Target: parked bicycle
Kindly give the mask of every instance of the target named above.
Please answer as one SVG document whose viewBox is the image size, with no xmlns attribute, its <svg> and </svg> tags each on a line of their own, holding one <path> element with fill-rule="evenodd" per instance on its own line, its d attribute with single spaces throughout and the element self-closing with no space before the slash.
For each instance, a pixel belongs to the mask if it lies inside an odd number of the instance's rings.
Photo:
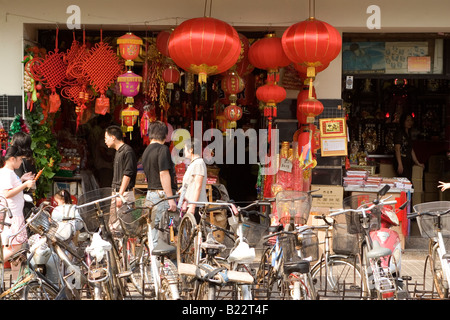
<svg viewBox="0 0 450 320">
<path fill-rule="evenodd" d="M 414 212 L 407 215 L 409 219 L 417 218 L 418 227 L 422 237 L 429 239 L 428 254 L 424 264 L 430 268 L 433 279 L 434 286 L 440 299 L 449 299 L 450 267 L 450 255 L 447 251 L 445 238 L 450 238 L 450 201 L 436 201 L 419 204 L 413 206 Z"/>
<path fill-rule="evenodd" d="M 160 229 L 163 233 L 163 228 L 153 225 L 152 214 L 153 209 L 160 203 L 172 199 L 178 198 L 178 194 L 171 197 L 163 198 L 156 203 L 152 203 L 143 198 L 127 204 L 131 208 L 118 216 L 125 234 L 123 243 L 128 244 L 122 253 L 126 265 L 131 272 L 130 276 L 133 284 L 137 290 L 144 298 L 147 297 L 159 300 L 176 300 L 180 299 L 177 268 L 171 259 L 177 249 L 163 240 L 166 237 L 159 237 L 157 246 L 153 248 L 153 241 L 151 229 L 154 228 Z"/>
</svg>

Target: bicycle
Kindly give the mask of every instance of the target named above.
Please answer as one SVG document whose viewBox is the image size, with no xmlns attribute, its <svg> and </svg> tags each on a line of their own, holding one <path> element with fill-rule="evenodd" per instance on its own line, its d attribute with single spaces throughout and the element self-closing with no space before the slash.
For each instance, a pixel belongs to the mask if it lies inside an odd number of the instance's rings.
<svg viewBox="0 0 450 320">
<path fill-rule="evenodd" d="M 0 282 L 0 294 L 4 292 L 5 290 L 5 284 L 4 280 L 5 272 L 5 264 L 3 252 L 3 246 L 1 234 L 3 232 L 4 226 L 11 226 L 11 224 L 6 222 L 5 221 L 7 216 L 12 219 L 12 214 L 7 204 L 6 198 L 2 196 L 0 196 Z"/>
<path fill-rule="evenodd" d="M 357 235 L 362 237 L 358 240 L 359 248 L 361 276 L 363 277 L 362 286 L 362 299 L 370 299 L 389 300 L 398 298 L 398 294 L 399 284 L 398 279 L 394 279 L 389 267 L 382 267 L 382 258 L 388 256 L 394 259 L 394 265 L 396 265 L 395 257 L 391 255 L 392 253 L 390 249 L 382 247 L 377 241 L 372 241 L 370 235 L 370 231 L 378 230 L 380 226 L 381 213 L 380 208 L 385 205 L 394 205 L 398 202 L 396 200 L 388 201 L 389 197 L 384 199 L 378 199 L 386 194 L 390 187 L 386 184 L 378 193 L 375 199 L 372 201 L 360 203 L 358 197 L 349 200 L 357 200 L 356 203 L 351 202 L 351 207 L 358 207 L 354 209 L 331 210 L 330 217 L 345 214 L 348 233 Z"/>
<path fill-rule="evenodd" d="M 450 255 L 446 250 L 444 238 L 450 238 L 450 214 L 450 201 L 436 201 L 427 203 L 417 204 L 413 206 L 414 213 L 409 213 L 406 218 L 411 219 L 416 218 L 422 238 L 429 238 L 429 247 L 425 264 L 429 262 L 435 288 L 440 299 L 449 299 L 450 266 L 449 261 Z"/>
<path fill-rule="evenodd" d="M 246 241 L 242 227 L 242 212 L 254 206 L 262 204 L 258 200 L 245 207 L 241 208 L 230 202 L 189 202 L 198 205 L 200 218 L 198 222 L 193 214 L 187 213 L 183 215 L 179 227 L 177 249 L 177 263 L 181 281 L 183 296 L 187 299 L 198 300 L 202 299 L 215 300 L 220 297 L 220 289 L 227 285 L 232 284 L 233 297 L 238 297 L 244 299 L 251 299 L 250 291 L 248 285 L 253 284 L 254 279 L 248 270 L 240 272 L 241 268 L 246 269 L 245 264 L 255 254 L 250 250 L 232 259 L 232 264 L 220 255 L 228 247 L 215 239 L 214 233 L 218 231 L 223 232 L 227 237 L 232 238 L 236 249 L 241 243 L 241 249 Z M 223 209 L 230 210 L 233 217 L 238 217 L 238 230 L 237 234 L 214 224 L 214 212 Z M 244 249 L 250 249 L 247 245 Z"/>
<path fill-rule="evenodd" d="M 99 300 L 123 300 L 126 295 L 126 279 L 130 274 L 129 270 L 123 269 L 122 260 L 120 255 L 118 246 L 109 228 L 109 216 L 116 211 L 116 206 L 115 199 L 122 196 L 118 194 L 113 194 L 113 188 L 100 188 L 81 195 L 75 208 L 78 209 L 88 232 L 97 234 L 96 239 L 95 246 L 91 248 L 92 252 L 96 250 L 101 253 L 94 256 L 88 255 L 88 281 L 94 288 L 94 299 Z M 125 203 L 126 199 L 121 199 Z"/>
<path fill-rule="evenodd" d="M 152 210 L 161 202 L 180 197 L 176 194 L 175 196 L 164 198 L 155 203 L 148 202 L 145 198 L 139 199 L 132 203 L 126 203 L 130 208 L 118 216 L 125 234 L 123 242 L 128 245 L 131 238 L 134 242 L 132 248 L 127 247 L 122 254 L 126 265 L 131 272 L 131 281 L 138 292 L 144 297 L 150 297 L 159 300 L 178 300 L 180 297 L 178 286 L 178 276 L 176 267 L 170 259 L 177 249 L 164 241 L 163 237 L 159 237 L 157 246 L 153 248 L 152 230 Z M 162 232 L 164 230 L 154 225 Z"/>
</svg>

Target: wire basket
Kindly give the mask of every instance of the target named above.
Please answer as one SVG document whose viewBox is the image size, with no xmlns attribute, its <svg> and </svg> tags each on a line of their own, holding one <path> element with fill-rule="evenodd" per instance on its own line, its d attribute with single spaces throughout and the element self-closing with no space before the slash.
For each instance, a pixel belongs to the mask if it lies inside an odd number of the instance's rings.
<svg viewBox="0 0 450 320">
<path fill-rule="evenodd" d="M 54 239 L 58 228 L 58 223 L 52 219 L 48 212 L 44 210 L 40 210 L 37 214 L 29 218 L 32 220 L 29 225 L 31 231 L 40 235 L 45 235 L 51 239 Z"/>
<path fill-rule="evenodd" d="M 263 237 L 269 234 L 268 230 L 269 226 L 267 223 L 258 223 L 244 219 L 243 224 L 243 235 L 250 247 L 259 248 L 257 247 L 262 247 Z M 235 233 L 237 233 L 238 225 L 237 220 L 236 222 L 230 218 L 228 219 L 230 226 L 231 230 Z"/>
<path fill-rule="evenodd" d="M 79 208 L 80 215 L 84 221 L 89 232 L 95 232 L 99 229 L 100 225 L 99 219 L 97 215 L 97 207 L 95 203 L 86 207 Z M 90 202 L 109 197 L 113 194 L 113 188 L 101 188 L 94 190 L 90 191 L 83 194 L 78 197 L 78 205 L 82 205 Z M 114 218 L 116 217 L 116 197 L 111 199 L 105 200 L 98 203 L 100 208 L 104 215 L 105 223 L 108 223 L 111 216 Z"/>
<path fill-rule="evenodd" d="M 130 237 L 138 237 L 142 235 L 147 232 L 147 225 L 145 217 L 147 215 L 150 213 L 151 207 L 148 206 L 148 202 L 145 197 L 136 199 L 133 205 L 134 210 L 128 213 L 124 214 L 118 209 L 118 218 L 122 227 L 123 232 Z M 144 209 L 141 207 L 147 207 Z"/>
<path fill-rule="evenodd" d="M 359 250 L 358 235 L 356 234 L 352 234 L 348 233 L 348 229 L 345 215 L 337 215 L 333 224 L 332 235 L 332 249 L 335 254 L 349 255 L 353 255 L 357 254 Z"/>
<path fill-rule="evenodd" d="M 276 207 L 277 213 L 279 220 L 282 224 L 286 224 L 290 223 L 291 219 L 297 224 L 303 225 L 307 223 L 309 216 L 312 202 L 312 198 L 310 194 L 306 192 L 296 191 L 282 191 L 277 194 L 276 199 Z"/>
<path fill-rule="evenodd" d="M 364 204 L 371 205 L 372 201 L 376 199 L 377 195 L 375 194 L 362 194 L 346 197 L 343 201 L 343 205 L 344 209 L 357 209 Z M 363 233 L 363 228 L 361 220 L 361 214 L 357 212 L 346 212 L 345 214 L 348 233 L 352 234 L 356 234 Z M 373 210 L 365 212 L 369 217 L 369 231 L 379 230 L 381 226 L 381 212 L 378 208 Z"/>
<path fill-rule="evenodd" d="M 319 243 L 318 238 L 316 233 L 310 230 L 302 233 L 301 237 L 301 241 L 297 242 L 296 237 L 298 236 L 293 234 L 287 234 L 280 237 L 279 240 L 283 250 L 284 260 L 285 262 L 296 261 L 300 259 L 299 255 L 298 257 L 297 247 L 300 246 L 301 253 L 302 257 L 301 259 L 313 262 L 319 260 Z"/>
<path fill-rule="evenodd" d="M 433 238 L 437 237 L 437 231 L 439 227 L 442 235 L 442 236 L 447 238 L 450 237 L 450 214 L 446 214 L 442 216 L 434 216 L 428 215 L 418 216 L 417 219 L 418 226 L 422 237 L 427 238 Z M 413 208 L 416 213 L 431 212 L 437 214 L 444 213 L 450 209 L 450 201 L 436 201 L 434 202 L 430 202 L 418 204 L 414 205 Z"/>
</svg>

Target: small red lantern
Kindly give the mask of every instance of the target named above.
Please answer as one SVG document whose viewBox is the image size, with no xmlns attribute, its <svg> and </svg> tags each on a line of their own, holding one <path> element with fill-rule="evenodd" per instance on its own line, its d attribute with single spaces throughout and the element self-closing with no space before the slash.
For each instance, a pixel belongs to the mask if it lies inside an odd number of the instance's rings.
<svg viewBox="0 0 450 320">
<path fill-rule="evenodd" d="M 288 66 L 291 62 L 286 55 L 283 50 L 281 42 L 281 38 L 276 37 L 276 34 L 270 33 L 263 38 L 258 40 L 250 47 L 248 57 L 251 64 L 257 68 L 267 70 L 271 73 L 278 72 L 279 68 Z"/>
<path fill-rule="evenodd" d="M 122 110 L 121 114 L 122 122 L 122 129 L 124 130 L 124 134 L 125 136 L 125 132 L 130 132 L 130 139 L 131 137 L 131 133 L 133 130 L 139 116 L 139 110 L 138 110 L 131 105 L 129 105 L 126 109 Z"/>
<path fill-rule="evenodd" d="M 228 127 L 231 128 L 236 128 L 237 126 L 237 121 L 241 119 L 243 114 L 242 109 L 242 108 L 238 106 L 234 103 L 231 103 L 230 105 L 225 108 L 224 113 L 226 119 L 230 122 Z"/>
<path fill-rule="evenodd" d="M 230 101 L 235 102 L 237 101 L 237 94 L 243 91 L 245 86 L 243 79 L 236 73 L 234 72 L 228 72 L 223 78 L 221 82 L 221 87 L 225 94 L 230 95 L 229 97 Z"/>
<path fill-rule="evenodd" d="M 285 53 L 292 62 L 305 65 L 308 68 L 307 77 L 315 77 L 315 68 L 328 64 L 338 56 L 342 46 L 342 40 L 339 32 L 334 27 L 327 23 L 316 19 L 312 16 L 307 20 L 291 25 L 284 33 L 282 37 L 282 45 Z"/>
<path fill-rule="evenodd" d="M 238 33 L 232 26 L 227 23 L 217 19 L 209 17 L 201 17 L 187 20 L 180 24 L 171 34 L 169 40 L 169 55 L 178 66 L 187 71 L 198 75 L 198 79 L 200 83 L 205 83 L 208 75 L 219 74 L 231 68 L 238 60 L 241 50 L 241 44 Z"/>
<path fill-rule="evenodd" d="M 130 32 L 122 36 L 117 39 L 117 43 L 119 46 L 119 51 L 122 58 L 126 60 L 125 63 L 126 66 L 134 66 L 134 61 L 132 61 L 138 57 L 140 51 L 140 47 L 143 43 L 142 39 L 134 35 L 134 34 Z"/>
<path fill-rule="evenodd" d="M 320 115 L 323 111 L 324 107 L 322 103 L 313 96 L 313 89 L 312 78 L 310 78 L 310 85 L 309 87 L 308 98 L 302 101 L 298 101 L 297 104 L 297 112 L 300 112 L 299 111 L 305 115 L 306 115 L 306 123 L 313 123 L 314 121 L 314 117 Z"/>
<path fill-rule="evenodd" d="M 305 86 L 300 91 L 297 97 L 297 118 L 298 122 L 300 125 L 305 124 L 307 124 L 307 116 L 302 111 L 301 105 L 304 101 L 308 99 L 309 95 L 309 87 Z M 313 86 L 312 93 L 312 97 L 317 98 L 315 90 Z"/>
<path fill-rule="evenodd" d="M 176 83 L 179 81 L 180 77 L 180 73 L 178 69 L 174 66 L 173 65 L 169 65 L 168 67 L 163 70 L 162 76 L 163 80 L 167 83 L 166 88 L 170 90 L 172 90 L 174 87 L 174 83 Z"/>
<path fill-rule="evenodd" d="M 282 87 L 274 83 L 269 83 L 262 86 L 257 89 L 256 94 L 257 99 L 265 103 L 266 107 L 264 110 L 264 116 L 272 117 L 272 116 L 276 117 L 277 113 L 276 106 L 286 98 L 286 90 Z"/>
</svg>

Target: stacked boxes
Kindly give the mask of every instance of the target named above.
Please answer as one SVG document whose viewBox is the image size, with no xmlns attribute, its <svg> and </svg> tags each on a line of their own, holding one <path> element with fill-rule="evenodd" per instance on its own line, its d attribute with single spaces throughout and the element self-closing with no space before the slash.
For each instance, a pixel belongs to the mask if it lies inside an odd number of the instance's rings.
<svg viewBox="0 0 450 320">
<path fill-rule="evenodd" d="M 445 156 L 434 155 L 429 157 L 428 164 L 428 169 L 426 173 L 425 171 L 424 178 L 424 202 L 439 201 L 440 195 L 440 189 L 438 189 L 438 184 L 442 177 L 443 172 L 445 163 Z"/>
<path fill-rule="evenodd" d="M 423 168 L 419 166 L 415 165 L 413 166 L 412 177 L 412 182 L 414 190 L 414 193 L 412 193 L 412 205 L 419 204 L 423 202 L 424 202 L 424 193 L 423 172 Z"/>
</svg>

